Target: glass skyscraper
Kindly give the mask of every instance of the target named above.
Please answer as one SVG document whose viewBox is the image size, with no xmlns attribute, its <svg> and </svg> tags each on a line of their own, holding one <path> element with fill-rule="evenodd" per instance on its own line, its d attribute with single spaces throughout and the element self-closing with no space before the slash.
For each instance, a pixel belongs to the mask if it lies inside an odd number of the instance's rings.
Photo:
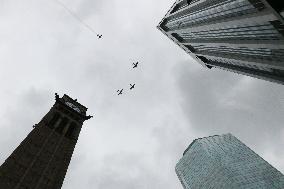
<svg viewBox="0 0 284 189">
<path fill-rule="evenodd" d="M 194 140 L 185 151 L 182 157 L 176 166 L 176 172 L 184 188 L 185 189 L 284 189 L 284 175 L 259 156 L 234 136 L 230 134 L 223 135 L 217 135 Z"/>
<path fill-rule="evenodd" d="M 284 0 L 177 0 L 159 24 L 158 27 L 161 31 L 205 67 L 210 68 L 214 67 L 278 83 L 284 84 Z"/>
</svg>

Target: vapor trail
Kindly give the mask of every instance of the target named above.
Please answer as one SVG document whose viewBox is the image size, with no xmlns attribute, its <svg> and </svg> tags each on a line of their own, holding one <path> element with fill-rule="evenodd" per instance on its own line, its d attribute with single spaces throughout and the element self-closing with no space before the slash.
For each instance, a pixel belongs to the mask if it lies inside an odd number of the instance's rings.
<svg viewBox="0 0 284 189">
<path fill-rule="evenodd" d="M 90 26 L 86 23 L 77 15 L 70 9 L 64 4 L 60 1 L 58 0 L 53 0 L 56 2 L 61 6 L 72 16 L 79 22 L 84 26 L 90 31 L 96 35 L 98 35 L 98 33 L 93 30 L 91 26 Z"/>
</svg>

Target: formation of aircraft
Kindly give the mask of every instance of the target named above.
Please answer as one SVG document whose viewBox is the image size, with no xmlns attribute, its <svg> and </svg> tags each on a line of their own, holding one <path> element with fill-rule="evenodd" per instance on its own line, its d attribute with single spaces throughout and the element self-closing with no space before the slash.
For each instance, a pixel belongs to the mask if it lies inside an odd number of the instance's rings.
<svg viewBox="0 0 284 189">
<path fill-rule="evenodd" d="M 138 66 L 138 62 L 134 63 L 133 64 L 133 68 L 136 68 Z"/>
<path fill-rule="evenodd" d="M 133 64 L 133 68 L 137 68 L 137 67 L 139 63 L 138 61 L 134 63 L 131 64 Z M 123 93 L 123 89 L 119 89 L 121 90 L 117 90 L 118 95 L 122 95 Z M 135 86 L 135 82 L 134 84 L 130 84 L 130 88 L 128 89 L 133 90 Z"/>
<path fill-rule="evenodd" d="M 100 39 L 101 39 L 103 35 L 98 33 L 94 31 L 92 27 L 86 23 L 76 14 L 64 4 L 58 0 L 56 2 L 61 6 L 72 16 L 79 22 L 92 32 L 94 35 L 95 33 L 99 40 Z M 134 63 L 132 63 L 133 65 L 133 69 L 138 67 L 139 62 L 138 61 Z M 123 89 L 119 89 L 121 90 L 117 90 L 118 95 L 122 95 L 123 91 Z M 136 84 L 130 84 L 130 90 L 134 89 L 135 85 Z M 35 126 L 34 127 L 35 129 Z"/>
</svg>

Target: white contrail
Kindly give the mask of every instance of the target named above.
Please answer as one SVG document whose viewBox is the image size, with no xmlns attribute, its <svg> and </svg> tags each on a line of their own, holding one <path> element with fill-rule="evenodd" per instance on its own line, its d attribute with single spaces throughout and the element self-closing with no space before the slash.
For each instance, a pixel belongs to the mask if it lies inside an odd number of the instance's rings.
<svg viewBox="0 0 284 189">
<path fill-rule="evenodd" d="M 91 26 L 90 26 L 86 23 L 77 15 L 70 9 L 64 4 L 60 1 L 59 0 L 55 0 L 55 2 L 56 2 L 60 5 L 72 16 L 84 26 L 89 30 L 96 35 L 98 35 L 98 33 L 93 30 Z"/>
</svg>

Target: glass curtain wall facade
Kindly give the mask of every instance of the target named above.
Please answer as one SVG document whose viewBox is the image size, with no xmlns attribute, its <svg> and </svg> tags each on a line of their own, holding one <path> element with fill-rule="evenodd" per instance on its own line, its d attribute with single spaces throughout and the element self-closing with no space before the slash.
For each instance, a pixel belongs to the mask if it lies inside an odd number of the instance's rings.
<svg viewBox="0 0 284 189">
<path fill-rule="evenodd" d="M 284 189 L 284 175 L 259 156 L 234 136 L 230 134 L 226 134 L 224 135 L 218 135 L 194 140 L 184 152 L 183 156 L 177 164 L 175 169 L 179 179 L 185 189 L 214 189 L 212 188 L 221 189 Z"/>
<path fill-rule="evenodd" d="M 159 24 L 158 27 L 165 35 L 171 39 L 195 59 L 204 66 L 208 68 L 215 67 L 278 83 L 284 84 L 284 1 L 278 0 L 181 0 L 177 0 Z"/>
</svg>

